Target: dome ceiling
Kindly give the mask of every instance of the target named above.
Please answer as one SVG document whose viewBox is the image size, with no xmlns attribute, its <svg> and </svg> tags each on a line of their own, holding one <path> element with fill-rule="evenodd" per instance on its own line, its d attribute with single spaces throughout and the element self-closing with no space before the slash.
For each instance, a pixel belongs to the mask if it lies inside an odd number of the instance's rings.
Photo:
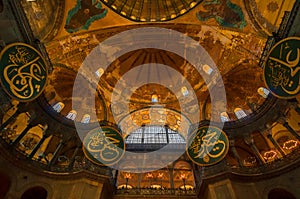
<svg viewBox="0 0 300 199">
<path fill-rule="evenodd" d="M 130 111 L 137 110 L 157 104 L 163 105 L 167 108 L 179 111 L 184 110 L 192 116 L 187 118 L 194 122 L 199 116 L 193 118 L 193 111 L 197 106 L 202 107 L 206 104 L 209 97 L 208 88 L 201 75 L 194 67 L 180 56 L 170 52 L 156 49 L 141 49 L 129 52 L 116 59 L 105 71 L 99 66 L 97 71 L 92 72 L 101 74 L 99 85 L 99 93 L 104 100 L 108 111 L 108 119 L 113 122 L 111 110 L 120 110 L 128 104 Z M 228 112 L 232 113 L 236 107 L 251 109 L 246 105 L 248 99 L 255 100 L 260 104 L 265 100 L 257 94 L 257 89 L 264 85 L 260 78 L 261 70 L 258 66 L 258 60 L 261 51 L 264 45 L 263 38 L 255 37 L 254 34 L 244 34 L 233 31 L 216 31 L 214 28 L 206 26 L 197 26 L 173 25 L 169 26 L 176 30 L 180 30 L 197 40 L 202 47 L 207 51 L 218 67 L 225 83 L 225 88 L 227 92 L 227 98 Z M 98 43 L 104 40 L 105 35 L 110 35 L 108 29 L 107 32 L 98 31 L 91 33 L 87 33 L 79 34 L 74 37 L 65 37 L 58 41 L 51 42 L 46 46 L 50 57 L 53 63 L 70 69 L 70 73 L 69 78 L 73 76 L 70 85 L 73 84 L 75 77 L 72 71 L 77 72 L 84 60 Z M 55 82 L 59 82 L 64 81 L 64 83 L 56 86 L 57 97 L 52 102 L 61 100 L 65 103 L 69 103 L 72 96 L 70 91 L 68 97 L 65 96 L 68 89 L 64 86 L 69 84 L 67 79 L 62 80 L 59 76 L 64 74 L 60 72 L 54 72 L 61 67 L 56 67 L 53 74 L 49 76 Z M 111 96 L 113 92 L 117 92 L 119 96 L 117 103 L 111 103 Z M 197 101 L 190 101 L 189 94 L 195 93 L 197 97 Z M 121 28 L 110 29 L 113 32 L 118 32 L 125 29 Z M 157 96 L 157 101 L 152 101 L 153 94 Z M 237 90 L 236 85 L 242 85 L 244 87 Z M 145 80 L 149 83 L 146 85 L 140 84 Z M 156 84 L 151 83 L 149 80 L 155 80 Z M 175 71 L 181 76 L 176 76 L 174 72 Z M 253 78 L 257 79 L 254 85 Z M 50 92 L 46 88 L 45 93 Z M 103 120 L 102 116 L 97 120 Z M 201 113 L 210 109 L 200 111 Z M 117 87 L 118 82 L 122 83 Z M 135 28 L 135 26 L 125 28 Z M 184 107 L 179 106 L 184 103 Z M 128 77 L 128 71 L 131 72 Z M 223 105 L 226 109 L 226 104 Z M 163 27 L 169 27 L 165 25 Z"/>
<path fill-rule="evenodd" d="M 167 21 L 173 19 L 184 14 L 201 2 L 203 0 L 171 0 L 173 1 L 165 0 L 125 0 L 127 1 L 121 0 L 103 0 L 101 1 L 117 13 L 131 20 L 141 22 L 146 22 Z"/>
<path fill-rule="evenodd" d="M 84 0 L 66 2 L 65 5 L 54 3 L 59 9 L 57 16 L 55 29 L 55 39 L 45 43 L 46 49 L 55 68 L 50 76 L 50 83 L 45 91 L 49 104 L 63 102 L 65 106 L 61 114 L 66 116 L 72 109 L 72 86 L 77 73 L 83 62 L 92 50 L 102 42 L 114 35 L 130 29 L 148 26 L 173 29 L 196 40 L 208 53 L 215 63 L 225 83 L 228 103 L 218 105 L 227 108 L 228 113 L 233 113 L 235 108 L 239 107 L 251 111 L 253 107 L 249 107 L 255 100 L 258 106 L 264 102 L 257 94 L 257 89 L 264 85 L 260 78 L 261 71 L 257 64 L 266 40 L 265 34 L 269 31 L 262 28 L 260 24 L 270 20 L 275 14 L 277 18 L 283 15 L 283 9 L 289 10 L 292 3 L 287 4 L 283 0 L 275 3 L 265 3 L 249 0 L 244 2 L 228 0 L 211 1 L 207 0 L 146 0 L 142 1 L 138 0 Z M 208 86 L 194 67 L 179 56 L 169 52 L 152 49 L 141 49 L 123 55 L 115 60 L 107 70 L 98 71 L 102 76 L 99 83 L 97 102 L 98 118 L 91 118 L 92 121 L 108 119 L 109 121 L 114 122 L 110 108 L 118 110 L 122 105 L 122 100 L 129 104 L 130 111 L 139 110 L 157 103 L 170 109 L 180 111 L 180 102 L 187 104 L 188 110 L 194 110 L 193 104 L 205 109 L 200 111 L 202 116 L 210 114 Z M 22 2 L 33 29 L 39 27 L 31 19 L 42 14 L 38 9 L 42 6 L 50 6 L 41 2 L 28 2 Z M 117 83 L 127 72 L 135 68 L 137 72 L 124 83 L 117 91 L 122 94 L 120 103 L 111 103 L 111 95 Z M 137 85 L 141 79 L 157 78 L 160 84 Z M 175 76 L 170 75 L 171 70 L 175 70 L 186 79 L 191 88 L 183 84 L 183 80 Z M 197 95 L 198 103 L 188 101 L 188 94 L 193 92 Z M 140 65 L 152 63 L 151 70 Z M 256 9 L 260 6 L 265 6 L 266 11 Z M 278 20 L 273 23 L 274 28 L 278 26 Z M 185 97 L 177 99 L 178 93 Z M 153 103 L 152 97 L 156 97 L 157 102 Z M 253 77 L 258 81 L 253 85 Z M 258 22 L 259 16 L 265 16 Z M 242 83 L 243 88 L 236 88 Z M 154 22 L 169 21 L 164 23 L 155 23 Z M 153 23 L 138 23 L 140 22 L 153 22 Z M 56 82 L 65 82 L 60 85 Z M 44 18 L 50 17 L 49 13 Z M 247 77 L 247 73 L 253 75 Z M 169 69 L 161 66 L 166 65 Z M 194 118 L 189 118 L 192 122 Z"/>
</svg>

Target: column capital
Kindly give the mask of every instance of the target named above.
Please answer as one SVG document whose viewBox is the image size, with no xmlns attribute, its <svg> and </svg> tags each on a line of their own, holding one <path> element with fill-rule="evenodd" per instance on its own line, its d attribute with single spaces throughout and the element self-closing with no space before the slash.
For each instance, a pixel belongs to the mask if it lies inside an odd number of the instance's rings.
<svg viewBox="0 0 300 199">
<path fill-rule="evenodd" d="M 286 123 L 287 123 L 287 121 L 285 117 L 280 117 L 278 120 L 279 123 L 283 125 Z"/>
<path fill-rule="evenodd" d="M 252 136 L 251 135 L 249 136 L 244 137 L 244 140 L 247 145 L 253 145 L 254 144 L 254 140 Z"/>
</svg>

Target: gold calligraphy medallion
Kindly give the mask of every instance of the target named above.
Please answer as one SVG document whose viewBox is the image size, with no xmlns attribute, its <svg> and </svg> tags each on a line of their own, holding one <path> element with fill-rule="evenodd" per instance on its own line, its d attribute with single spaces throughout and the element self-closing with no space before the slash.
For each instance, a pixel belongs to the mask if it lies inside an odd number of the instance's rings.
<svg viewBox="0 0 300 199">
<path fill-rule="evenodd" d="M 296 96 L 300 93 L 300 62 L 299 64 L 300 58 L 300 38 L 296 37 L 290 37 L 285 39 L 284 39 L 279 42 L 272 47 L 265 64 L 264 71 L 264 79 L 265 83 L 272 94 L 279 98 L 286 99 L 294 98 Z"/>
<path fill-rule="evenodd" d="M 36 49 L 31 46 L 24 43 L 14 43 L 9 45 L 4 48 L 0 55 L 0 80 L 1 84 L 8 95 L 13 98 L 19 101 L 26 102 L 31 101 L 37 98 L 43 91 L 45 87 L 47 79 L 47 69 L 46 64 L 42 56 Z"/>
<path fill-rule="evenodd" d="M 208 126 L 202 126 L 195 130 L 191 135 L 188 140 L 187 147 L 187 153 L 190 159 L 195 163 L 201 166 L 207 166 L 215 164 L 222 160 L 227 154 L 229 147 L 229 142 L 227 137 L 225 133 L 220 129 L 216 127 Z"/>
<path fill-rule="evenodd" d="M 87 134 L 83 141 L 83 150 L 85 154 L 86 157 L 93 162 L 97 164 L 110 166 L 111 165 L 116 164 L 123 156 L 125 152 L 125 144 L 124 140 L 122 136 L 117 129 L 114 128 L 109 126 L 104 126 L 92 130 Z"/>
</svg>

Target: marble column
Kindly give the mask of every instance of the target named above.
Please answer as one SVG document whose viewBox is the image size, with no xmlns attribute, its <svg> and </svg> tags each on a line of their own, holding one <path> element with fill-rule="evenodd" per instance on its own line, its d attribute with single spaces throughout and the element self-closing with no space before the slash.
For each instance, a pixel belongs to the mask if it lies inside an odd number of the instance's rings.
<svg viewBox="0 0 300 199">
<path fill-rule="evenodd" d="M 234 142 L 234 140 L 230 140 L 230 148 L 236 159 L 237 160 L 240 167 L 243 167 L 243 165 L 240 157 L 234 145 L 235 140 Z"/>
<path fill-rule="evenodd" d="M 254 143 L 254 139 L 251 137 L 245 137 L 244 139 L 247 145 L 249 145 L 252 150 L 256 156 L 258 160 L 260 165 L 264 165 L 265 161 L 263 157 L 259 151 Z"/>
<path fill-rule="evenodd" d="M 275 147 L 280 153 L 282 156 L 283 157 L 286 155 L 284 151 L 282 149 L 280 145 L 276 142 L 272 136 L 271 131 L 267 136 L 267 137 L 272 143 Z"/>
<path fill-rule="evenodd" d="M 53 165 L 58 157 L 58 156 L 64 145 L 64 144 L 63 140 L 60 140 L 60 142 L 53 155 L 53 156 L 49 162 L 48 165 L 50 167 Z"/>
</svg>

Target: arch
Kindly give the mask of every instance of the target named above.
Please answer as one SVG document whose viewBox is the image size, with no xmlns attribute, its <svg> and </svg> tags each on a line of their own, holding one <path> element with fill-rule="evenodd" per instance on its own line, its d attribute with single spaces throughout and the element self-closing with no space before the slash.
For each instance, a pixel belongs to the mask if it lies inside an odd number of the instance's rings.
<svg viewBox="0 0 300 199">
<path fill-rule="evenodd" d="M 39 143 L 43 136 L 44 131 L 47 129 L 47 125 L 45 126 L 38 124 L 38 125 L 31 128 L 28 131 L 24 136 L 19 142 L 18 146 L 18 150 L 26 154 L 30 154 L 36 145 Z"/>
<path fill-rule="evenodd" d="M 296 199 L 296 197 L 291 193 L 282 188 L 274 188 L 276 189 L 272 189 L 268 194 L 268 199 Z"/>
<path fill-rule="evenodd" d="M 11 180 L 9 176 L 7 174 L 0 172 L 0 198 L 4 198 L 7 194 L 11 185 Z"/>
<path fill-rule="evenodd" d="M 175 163 L 174 164 L 173 172 L 174 180 L 173 178 L 174 188 L 179 188 L 183 187 L 185 189 L 196 186 L 195 185 L 195 181 L 193 172 L 192 167 L 190 163 L 184 160 L 180 160 Z"/>
<path fill-rule="evenodd" d="M 3 129 L 2 134 L 2 138 L 8 142 L 9 143 L 16 139 L 27 127 L 30 121 L 31 116 L 30 113 L 26 112 L 23 112 L 18 115 L 14 121 L 9 124 Z"/>
<path fill-rule="evenodd" d="M 46 199 L 48 194 L 47 190 L 44 188 L 40 186 L 36 186 L 28 189 L 22 194 L 21 199 Z"/>
</svg>

